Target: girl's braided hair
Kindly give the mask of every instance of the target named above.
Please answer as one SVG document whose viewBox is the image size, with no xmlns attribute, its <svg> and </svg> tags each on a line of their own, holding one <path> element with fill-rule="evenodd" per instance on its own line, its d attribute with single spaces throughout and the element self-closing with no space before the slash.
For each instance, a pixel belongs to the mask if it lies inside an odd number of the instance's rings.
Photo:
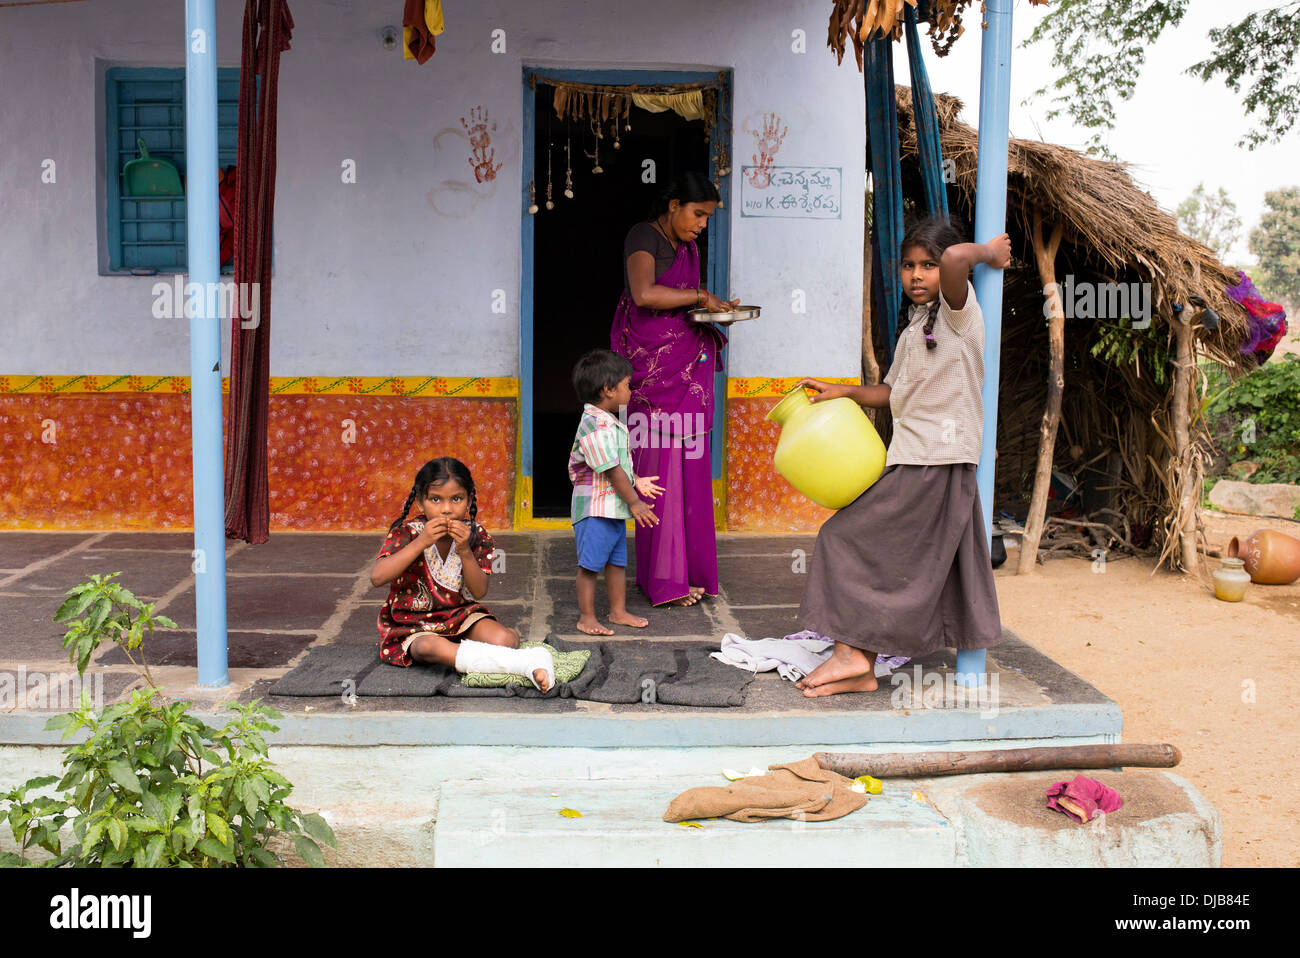
<svg viewBox="0 0 1300 958">
<path fill-rule="evenodd" d="M 964 242 L 962 235 L 950 222 L 941 218 L 931 217 L 913 222 L 907 230 L 900 246 L 900 253 L 911 247 L 921 247 L 937 262 L 948 247 Z M 933 333 L 941 301 L 937 298 L 928 305 L 928 312 L 923 331 L 927 349 L 934 349 L 938 345 Z M 898 329 L 899 337 L 910 321 L 910 301 L 905 296 L 900 306 Z"/>
<path fill-rule="evenodd" d="M 467 467 L 457 459 L 449 457 L 441 457 L 425 463 L 418 472 L 413 482 L 412 487 L 400 514 L 390 527 L 390 534 L 401 526 L 417 497 L 423 497 L 430 486 L 438 486 L 450 479 L 454 480 L 464 488 L 470 500 L 469 515 L 470 532 L 469 545 L 471 549 L 476 548 L 478 541 L 476 516 L 477 512 L 477 504 L 475 484 Z"/>
</svg>

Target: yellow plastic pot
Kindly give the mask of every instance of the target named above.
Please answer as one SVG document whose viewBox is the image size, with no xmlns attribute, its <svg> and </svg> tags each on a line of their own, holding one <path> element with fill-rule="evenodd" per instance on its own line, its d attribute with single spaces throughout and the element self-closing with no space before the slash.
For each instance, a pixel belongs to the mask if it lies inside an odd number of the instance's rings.
<svg viewBox="0 0 1300 958">
<path fill-rule="evenodd" d="M 886 448 L 867 416 L 856 402 L 846 397 L 815 403 L 810 401 L 803 387 L 797 387 L 780 401 L 765 418 L 782 426 L 774 458 L 775 469 L 798 490 L 818 505 L 838 510 L 851 503 L 877 480 L 885 468 Z"/>
</svg>

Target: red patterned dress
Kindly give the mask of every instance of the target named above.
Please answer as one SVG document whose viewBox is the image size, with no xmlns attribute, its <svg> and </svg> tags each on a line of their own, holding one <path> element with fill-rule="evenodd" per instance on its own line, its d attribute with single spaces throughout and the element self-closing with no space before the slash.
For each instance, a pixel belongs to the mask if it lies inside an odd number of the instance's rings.
<svg viewBox="0 0 1300 958">
<path fill-rule="evenodd" d="M 497 618 L 476 600 L 464 584 L 462 562 L 453 542 L 445 561 L 441 558 L 435 546 L 431 546 L 392 582 L 389 595 L 378 615 L 381 661 L 400 666 L 410 666 L 414 661 L 408 653 L 410 642 L 422 632 L 435 632 L 453 640 L 482 618 Z M 407 520 L 385 540 L 378 559 L 400 552 L 420 534 L 426 522 L 422 516 Z M 490 574 L 495 552 L 493 540 L 481 525 L 476 525 L 477 541 L 474 551 L 476 561 L 485 574 Z"/>
</svg>

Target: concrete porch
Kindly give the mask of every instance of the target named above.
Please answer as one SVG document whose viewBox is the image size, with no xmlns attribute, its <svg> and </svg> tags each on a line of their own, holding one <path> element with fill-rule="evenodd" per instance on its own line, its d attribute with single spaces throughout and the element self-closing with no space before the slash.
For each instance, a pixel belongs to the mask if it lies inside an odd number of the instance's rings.
<svg viewBox="0 0 1300 958">
<path fill-rule="evenodd" d="M 889 751 L 1119 742 L 1123 720 L 1116 703 L 1009 632 L 989 656 L 989 690 L 983 698 L 957 703 L 949 681 L 956 655 L 949 650 L 905 666 L 874 693 L 809 700 L 773 672 L 757 675 L 737 708 L 695 708 L 654 704 L 611 705 L 568 699 L 408 697 L 305 698 L 268 695 L 268 688 L 316 645 L 378 646 L 374 620 L 385 592 L 370 586 L 367 574 L 381 535 L 280 533 L 258 548 L 233 543 L 228 550 L 230 687 L 196 689 L 191 537 L 183 533 L 10 533 L 0 534 L 0 672 L 75 676 L 60 643 L 63 629 L 51 621 L 67 589 L 94 573 L 122 572 L 122 583 L 180 625 L 145 645 L 151 669 L 161 684 L 215 718 L 223 703 L 261 697 L 285 715 L 271 741 L 273 759 L 295 785 L 294 804 L 326 814 L 342 839 L 337 864 L 487 864 L 520 843 L 496 839 L 558 832 L 548 854 L 571 854 L 568 864 L 705 864 L 726 861 L 825 861 L 825 850 L 846 842 L 845 862 L 873 860 L 884 829 L 905 836 L 897 864 L 1010 864 L 1000 853 L 968 854 L 977 818 L 991 834 L 1012 826 L 962 797 L 995 779 L 1023 793 L 1018 776 L 967 776 L 927 782 L 890 781 L 864 813 L 831 823 L 709 824 L 717 841 L 682 842 L 688 830 L 657 820 L 670 796 L 695 785 L 723 784 L 722 767 L 746 771 L 824 751 Z M 721 596 L 690 608 L 653 609 L 631 588 L 628 607 L 652 620 L 645 632 L 620 627 L 617 638 L 716 643 L 729 631 L 752 637 L 782 636 L 798 629 L 795 617 L 814 536 L 720 535 Z M 1154 790 L 1158 800 L 1125 827 L 1137 830 L 1121 843 L 1093 828 L 1054 837 L 1055 821 L 1029 823 L 1063 864 L 1218 864 L 1218 813 L 1175 775 L 1136 770 L 1116 775 Z M 525 637 L 578 639 L 571 534 L 539 531 L 495 536 L 505 567 L 493 575 L 486 605 Z M 0 722 L 5 784 L 58 769 L 57 734 L 43 730 L 48 715 L 69 707 L 55 700 L 42 707 L 4 707 Z M 87 673 L 109 704 L 138 683 L 120 650 L 103 648 Z M 792 824 L 821 837 L 781 849 Z M 551 805 L 585 809 L 583 820 L 554 817 Z"/>
</svg>

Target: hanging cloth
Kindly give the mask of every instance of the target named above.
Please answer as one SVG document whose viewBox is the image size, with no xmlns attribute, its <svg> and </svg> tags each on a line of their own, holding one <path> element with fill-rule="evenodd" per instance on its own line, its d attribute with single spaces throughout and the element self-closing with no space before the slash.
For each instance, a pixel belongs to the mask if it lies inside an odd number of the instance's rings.
<svg viewBox="0 0 1300 958">
<path fill-rule="evenodd" d="M 430 59 L 436 51 L 435 37 L 443 33 L 445 29 L 441 0 L 406 0 L 403 17 L 403 58 L 416 60 L 418 65 L 422 65 Z"/>
<path fill-rule="evenodd" d="M 875 36 L 864 41 L 864 80 L 873 205 L 873 260 L 880 268 L 873 274 L 881 277 L 885 300 L 875 312 L 880 318 L 879 327 L 888 365 L 892 363 L 902 296 L 900 277 L 900 246 L 903 236 L 903 210 L 896 95 L 892 59 L 892 43 L 888 36 Z"/>
<path fill-rule="evenodd" d="M 947 220 L 949 212 L 943 174 L 941 148 L 936 109 L 924 62 L 917 24 L 917 11 L 909 6 L 905 12 L 906 25 L 905 30 L 909 61 L 914 122 L 916 130 L 918 156 L 928 214 Z"/>
<path fill-rule="evenodd" d="M 257 543 L 266 542 L 270 528 L 267 471 L 267 439 L 272 246 L 271 237 L 275 187 L 278 72 L 281 53 L 288 49 L 294 24 L 286 0 L 247 0 L 244 17 L 238 113 L 237 169 L 238 180 L 235 229 L 234 281 L 238 290 L 248 284 L 259 293 L 256 317 L 245 316 L 238 305 L 233 310 L 227 436 L 224 465 L 226 537 Z M 236 305 L 245 297 L 235 296 Z"/>
<path fill-rule="evenodd" d="M 687 120 L 705 120 L 706 116 L 703 93 L 700 89 L 677 94 L 649 94 L 633 93 L 631 97 L 633 105 L 652 113 L 657 113 L 672 110 Z"/>
</svg>

